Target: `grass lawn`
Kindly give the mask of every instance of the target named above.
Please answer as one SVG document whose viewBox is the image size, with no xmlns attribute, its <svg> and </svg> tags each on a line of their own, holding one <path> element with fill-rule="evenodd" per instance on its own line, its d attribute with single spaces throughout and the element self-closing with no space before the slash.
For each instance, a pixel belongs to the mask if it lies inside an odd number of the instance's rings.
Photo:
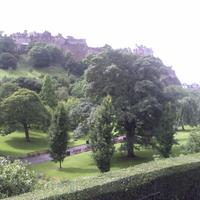
<svg viewBox="0 0 200 200">
<path fill-rule="evenodd" d="M 99 171 L 96 166 L 93 160 L 90 156 L 90 152 L 86 152 L 65 158 L 65 159 L 62 165 L 64 169 L 58 169 L 58 163 L 48 162 L 43 163 L 31 166 L 33 170 L 49 176 L 54 177 L 60 178 L 65 177 L 71 179 L 82 176 L 91 176 L 99 174 Z M 46 134 L 40 131 L 30 129 L 30 137 L 31 143 L 25 142 L 25 137 L 24 133 L 16 132 L 6 136 L 1 136 L 0 143 L 0 154 L 16 158 L 21 157 L 26 157 L 27 153 L 32 151 L 43 150 L 48 148 Z M 153 160 L 153 155 L 159 153 L 155 150 L 149 149 L 140 149 L 140 151 L 135 151 L 136 157 L 134 158 L 128 158 L 122 155 L 118 152 L 115 153 L 111 164 L 111 171 L 120 169 L 139 164 Z M 178 130 L 176 137 L 179 141 L 180 144 L 185 144 L 187 140 L 190 130 L 197 128 L 184 127 L 187 129 L 184 131 Z M 86 143 L 87 137 L 86 136 L 76 141 L 70 140 L 69 147 L 81 145 Z M 176 156 L 180 154 L 181 149 L 180 145 L 173 146 L 172 156 Z M 121 144 L 117 144 L 118 147 Z"/>
<path fill-rule="evenodd" d="M 30 139 L 31 143 L 29 143 L 25 142 L 25 133 L 21 132 L 15 132 L 11 134 L 4 136 L 0 136 L 0 154 L 3 155 L 15 158 L 23 157 L 27 157 L 27 153 L 35 151 L 43 150 L 48 149 L 47 137 L 47 134 L 40 131 L 31 129 L 30 131 L 29 129 L 30 135 Z M 76 141 L 73 141 L 73 139 L 71 139 L 68 145 L 68 147 L 77 146 L 83 144 L 85 144 L 87 139 L 87 136 L 85 136 Z"/>
<path fill-rule="evenodd" d="M 0 69 L 0 79 L 1 79 L 6 76 L 7 77 L 16 77 L 14 78 L 21 77 L 25 77 L 27 76 L 34 77 L 38 78 L 41 74 L 47 74 L 47 73 L 54 76 L 62 77 L 66 77 L 67 75 L 67 71 L 61 66 L 52 65 L 48 67 L 38 68 L 40 69 L 34 69 L 34 67 L 30 73 L 30 67 L 31 67 L 28 62 L 27 59 L 28 58 L 27 55 L 23 54 L 25 55 L 20 55 L 19 61 L 18 61 L 17 65 L 17 69 L 12 71 L 12 73 L 11 74 L 10 70 L 6 70 Z"/>
<path fill-rule="evenodd" d="M 65 158 L 65 159 L 62 165 L 63 168 L 61 169 L 58 168 L 59 164 L 58 163 L 48 162 L 35 165 L 31 166 L 33 170 L 51 177 L 64 178 L 71 179 L 79 177 L 92 176 L 100 174 L 100 173 L 95 164 L 93 160 L 90 156 L 90 152 L 86 152 Z M 132 166 L 153 160 L 153 155 L 157 154 L 159 153 L 155 150 L 149 149 L 140 149 L 139 151 L 135 151 L 136 158 L 126 158 L 128 157 L 122 155 L 118 152 L 115 153 L 111 164 L 111 171 L 113 171 Z M 184 131 L 178 130 L 177 132 L 176 139 L 178 139 L 181 145 L 186 143 L 189 133 L 192 129 L 197 129 L 185 126 L 186 130 Z M 177 145 L 173 147 L 172 152 L 172 156 L 177 156 L 180 154 L 181 146 Z M 121 144 L 117 144 L 118 147 Z"/>
</svg>

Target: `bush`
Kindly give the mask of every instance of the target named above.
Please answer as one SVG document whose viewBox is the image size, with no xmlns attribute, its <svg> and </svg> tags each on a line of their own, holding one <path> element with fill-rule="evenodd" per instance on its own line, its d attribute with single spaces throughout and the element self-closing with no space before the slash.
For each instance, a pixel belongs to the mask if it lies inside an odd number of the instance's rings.
<svg viewBox="0 0 200 200">
<path fill-rule="evenodd" d="M 29 63 L 34 67 L 48 67 L 51 63 L 51 55 L 50 53 L 46 48 L 38 46 L 35 46 L 29 51 L 28 56 L 29 58 L 28 59 Z"/>
<path fill-rule="evenodd" d="M 173 158 L 163 159 L 146 163 L 125 169 L 109 172 L 98 176 L 81 178 L 65 183 L 61 181 L 52 182 L 53 187 L 48 188 L 45 186 L 42 190 L 11 198 L 10 200 L 46 199 L 50 200 L 61 199 L 78 200 L 76 199 L 87 200 L 113 200 L 127 200 L 131 199 L 134 200 L 146 197 L 149 195 L 157 194 L 145 199 L 153 199 L 154 197 L 158 200 L 169 199 L 200 199 L 199 189 L 200 179 L 199 181 L 200 165 L 200 153 L 196 154 Z"/>
<path fill-rule="evenodd" d="M 0 68 L 4 69 L 8 69 L 11 68 L 15 70 L 17 67 L 17 60 L 12 54 L 8 53 L 3 53 L 1 54 L 0 55 Z"/>
<path fill-rule="evenodd" d="M 13 163 L 9 160 L 5 158 L 1 157 L 0 158 L 0 198 L 3 198 L 12 196 L 17 195 L 31 191 L 32 191 L 34 186 L 37 182 L 37 174 L 29 169 L 29 165 L 28 164 L 24 164 L 20 161 L 16 159 Z"/>
<path fill-rule="evenodd" d="M 187 145 L 183 145 L 181 146 L 182 150 L 181 153 L 185 155 L 187 154 L 191 154 L 200 152 L 200 130 L 193 130 L 195 131 L 191 131 L 190 136 L 189 134 L 188 140 L 186 144 Z"/>
</svg>

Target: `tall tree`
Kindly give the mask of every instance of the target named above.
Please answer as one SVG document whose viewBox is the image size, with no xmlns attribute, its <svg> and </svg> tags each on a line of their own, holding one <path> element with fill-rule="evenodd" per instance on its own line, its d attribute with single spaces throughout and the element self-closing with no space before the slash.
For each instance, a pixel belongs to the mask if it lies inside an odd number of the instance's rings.
<svg viewBox="0 0 200 200">
<path fill-rule="evenodd" d="M 174 144 L 177 144 L 176 140 L 174 138 L 175 133 L 176 133 L 175 129 L 176 119 L 176 115 L 175 110 L 172 110 L 171 106 L 171 102 L 169 102 L 166 107 L 165 111 L 163 113 L 160 124 L 159 131 L 157 137 L 158 146 L 158 150 L 162 155 L 164 158 L 168 158 L 169 157 L 171 153 L 171 149 Z"/>
<path fill-rule="evenodd" d="M 150 130 L 157 126 L 162 112 L 162 105 L 164 100 L 163 93 L 163 85 L 159 80 L 160 76 L 164 70 L 164 66 L 161 60 L 152 56 L 146 56 L 136 55 L 120 50 L 114 50 L 109 47 L 97 55 L 91 60 L 89 68 L 86 70 L 85 75 L 86 84 L 85 85 L 86 95 L 91 97 L 94 102 L 97 103 L 108 94 L 112 95 L 113 104 L 115 108 L 115 113 L 118 120 L 118 124 L 124 128 L 125 132 L 120 134 L 126 134 L 127 142 L 128 157 L 134 157 L 134 142 L 140 135 L 140 139 L 145 136 L 145 130 Z M 150 135 L 145 138 L 150 138 Z"/>
<path fill-rule="evenodd" d="M 68 113 L 65 108 L 63 104 L 64 103 L 59 103 L 59 104 L 54 114 L 53 115 L 51 125 L 49 129 L 48 139 L 49 143 L 49 150 L 50 150 L 49 154 L 52 159 L 53 162 L 59 162 L 60 170 L 61 168 L 61 163 L 63 162 L 66 155 L 67 144 L 69 139 L 69 132 L 68 134 L 69 128 L 69 120 Z"/>
<path fill-rule="evenodd" d="M 50 53 L 46 48 L 38 46 L 34 46 L 29 52 L 28 55 L 28 60 L 30 64 L 34 67 L 48 67 L 51 63 L 51 55 Z"/>
<path fill-rule="evenodd" d="M 114 145 L 113 138 L 114 137 L 112 132 L 115 125 L 114 122 L 114 118 L 112 104 L 112 99 L 110 95 L 107 95 L 103 100 L 95 115 L 95 120 L 92 126 L 91 127 L 91 132 L 90 136 L 91 144 L 90 144 L 92 152 L 92 156 L 96 163 L 98 168 L 101 172 L 106 172 L 110 171 L 110 163 L 115 149 Z"/>
<path fill-rule="evenodd" d="M 1 54 L 0 55 L 0 68 L 4 69 L 8 69 L 11 68 L 15 70 L 17 67 L 17 60 L 12 54 L 8 53 L 3 53 Z"/>
<path fill-rule="evenodd" d="M 7 98 L 6 98 L 2 101 L 0 105 L 0 110 L 1 108 L 2 112 L 6 114 L 4 122 L 3 120 L 0 125 L 2 125 L 4 129 L 4 133 L 7 134 L 14 132 L 16 130 L 24 130 L 27 142 L 30 142 L 29 135 L 29 127 L 32 126 L 37 129 L 47 130 L 50 124 L 50 121 L 51 115 L 47 109 L 45 107 L 40 100 L 38 94 L 33 91 L 31 91 L 27 89 L 20 89 Z"/>
<path fill-rule="evenodd" d="M 6 35 L 2 36 L 0 38 L 0 53 L 8 53 L 13 54 L 17 53 L 17 45 L 16 45 L 14 40 L 10 37 L 9 37 Z"/>
<path fill-rule="evenodd" d="M 48 44 L 46 47 L 46 49 L 50 52 L 53 64 L 54 63 L 58 62 L 61 63 L 62 63 L 63 56 L 63 52 L 62 49 L 61 49 L 55 45 L 53 44 Z"/>
<path fill-rule="evenodd" d="M 48 107 L 54 108 L 56 107 L 58 103 L 55 92 L 54 93 L 54 88 L 52 83 L 52 79 L 51 79 L 50 75 L 46 75 L 44 79 L 44 80 L 41 92 L 39 94 L 40 99 L 41 99 L 44 104 L 50 106 Z"/>
<path fill-rule="evenodd" d="M 190 97 L 184 97 L 183 99 L 179 101 L 178 116 L 178 124 L 182 126 L 182 130 L 186 130 L 184 129 L 184 125 L 197 126 L 198 124 L 198 115 L 197 110 L 198 106 L 197 103 L 194 98 Z"/>
</svg>

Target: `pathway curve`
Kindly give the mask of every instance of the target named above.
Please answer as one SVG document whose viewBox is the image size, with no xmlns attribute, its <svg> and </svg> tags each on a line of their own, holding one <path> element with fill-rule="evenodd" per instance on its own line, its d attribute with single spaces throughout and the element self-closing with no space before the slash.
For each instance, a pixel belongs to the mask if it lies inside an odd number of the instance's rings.
<svg viewBox="0 0 200 200">
<path fill-rule="evenodd" d="M 32 157 L 15 158 L 12 158 L 10 157 L 11 162 L 12 161 L 17 160 L 21 160 L 22 162 L 26 162 L 26 161 L 32 165 L 33 165 L 45 162 L 51 161 L 52 159 L 49 155 L 48 153 L 44 153 L 46 154 L 42 154 Z M 81 145 L 73 147 L 68 148 L 67 151 L 70 151 L 70 156 L 80 153 L 81 153 L 85 152 L 89 150 L 88 148 L 88 144 L 84 144 L 82 145 Z M 116 143 L 120 142 L 122 141 L 124 136 L 121 136 L 117 138 Z M 5 157 L 6 156 L 0 155 L 1 157 Z"/>
</svg>

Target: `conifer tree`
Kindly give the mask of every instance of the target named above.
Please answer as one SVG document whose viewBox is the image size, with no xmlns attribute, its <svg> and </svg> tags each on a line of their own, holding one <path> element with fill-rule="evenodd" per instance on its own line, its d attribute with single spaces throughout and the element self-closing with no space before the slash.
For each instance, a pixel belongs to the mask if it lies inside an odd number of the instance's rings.
<svg viewBox="0 0 200 200">
<path fill-rule="evenodd" d="M 65 108 L 62 102 L 60 102 L 55 112 L 52 117 L 52 120 L 51 125 L 49 129 L 48 139 L 49 145 L 49 150 L 50 150 L 49 154 L 52 159 L 52 161 L 56 163 L 59 162 L 60 164 L 60 170 L 61 168 L 61 162 L 63 162 L 66 155 L 67 144 L 69 139 L 69 133 L 68 135 L 69 128 L 69 124 L 68 113 Z"/>
<path fill-rule="evenodd" d="M 171 105 L 170 101 L 167 105 L 165 110 L 162 116 L 159 132 L 157 137 L 158 145 L 158 150 L 162 155 L 164 158 L 168 158 L 169 157 L 171 153 L 171 149 L 173 145 L 173 144 L 177 144 L 176 139 L 175 141 L 174 136 L 176 132 L 174 126 L 176 123 L 175 118 L 176 120 L 175 112 L 171 109 Z"/>
<path fill-rule="evenodd" d="M 114 117 L 112 113 L 112 99 L 110 95 L 109 95 L 104 98 L 104 99 L 97 111 L 95 116 L 95 120 L 94 123 L 91 128 L 91 132 L 90 136 L 91 144 L 92 156 L 96 163 L 98 168 L 101 172 L 106 172 L 110 171 L 110 163 L 115 149 L 113 140 L 113 136 L 112 131 L 114 127 Z"/>
<path fill-rule="evenodd" d="M 39 95 L 40 97 L 40 98 L 44 104 L 50 106 L 48 107 L 54 108 L 56 107 L 58 103 L 57 100 L 52 83 L 52 79 L 51 79 L 50 75 L 46 75 L 44 79 L 44 80 L 43 84 L 42 89 Z"/>
</svg>

